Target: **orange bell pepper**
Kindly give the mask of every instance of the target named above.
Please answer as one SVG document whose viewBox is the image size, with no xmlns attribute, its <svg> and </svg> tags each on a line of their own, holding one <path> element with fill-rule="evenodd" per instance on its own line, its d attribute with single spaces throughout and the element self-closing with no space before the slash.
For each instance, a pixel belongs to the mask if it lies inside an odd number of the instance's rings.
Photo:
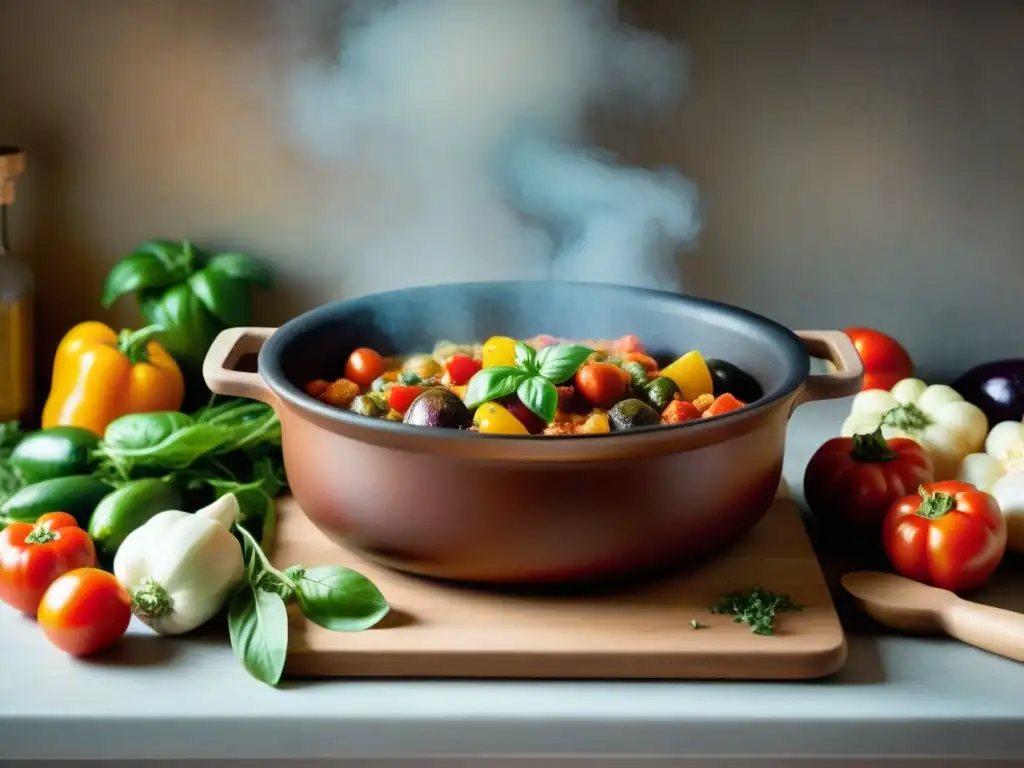
<svg viewBox="0 0 1024 768">
<path fill-rule="evenodd" d="M 184 378 L 176 362 L 154 338 L 162 329 L 156 325 L 133 331 L 125 330 L 118 334 L 102 323 L 91 321 L 78 324 L 67 333 L 58 346 L 54 361 L 51 389 L 43 410 L 42 428 L 60 425 L 87 428 L 102 437 L 108 424 L 121 416 L 133 413 L 179 410 L 184 396 Z"/>
</svg>

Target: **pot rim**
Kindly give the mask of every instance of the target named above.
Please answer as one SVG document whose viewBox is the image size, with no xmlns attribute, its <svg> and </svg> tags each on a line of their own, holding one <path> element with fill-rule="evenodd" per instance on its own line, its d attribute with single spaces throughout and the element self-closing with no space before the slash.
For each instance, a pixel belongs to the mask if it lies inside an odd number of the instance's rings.
<svg viewBox="0 0 1024 768">
<path fill-rule="evenodd" d="M 308 395 L 286 377 L 281 364 L 282 353 L 293 340 L 335 313 L 341 304 L 387 298 L 399 299 L 436 286 L 417 286 L 381 292 L 330 302 L 298 315 L 274 331 L 258 353 L 258 372 L 275 397 L 291 410 L 300 412 L 328 430 L 368 442 L 411 450 L 457 453 L 474 458 L 510 458 L 513 452 L 519 458 L 542 460 L 565 460 L 569 454 L 579 454 L 579 458 L 641 453 L 659 453 L 668 450 L 682 450 L 719 442 L 760 426 L 767 414 L 793 398 L 810 373 L 810 358 L 801 339 L 790 329 L 760 314 L 722 302 L 655 289 L 585 281 L 558 281 L 598 291 L 630 292 L 646 295 L 649 301 L 670 304 L 683 303 L 715 311 L 739 324 L 766 332 L 777 339 L 779 354 L 793 354 L 798 360 L 791 375 L 759 400 L 743 409 L 676 425 L 655 425 L 606 434 L 574 435 L 569 439 L 538 440 L 535 435 L 503 435 L 472 433 L 465 430 L 435 429 L 367 417 L 326 405 Z M 482 281 L 451 283 L 445 287 L 470 289 L 497 285 L 508 287 L 550 284 L 547 280 L 519 280 L 515 281 Z M 529 453 L 509 448 L 530 445 Z"/>
</svg>

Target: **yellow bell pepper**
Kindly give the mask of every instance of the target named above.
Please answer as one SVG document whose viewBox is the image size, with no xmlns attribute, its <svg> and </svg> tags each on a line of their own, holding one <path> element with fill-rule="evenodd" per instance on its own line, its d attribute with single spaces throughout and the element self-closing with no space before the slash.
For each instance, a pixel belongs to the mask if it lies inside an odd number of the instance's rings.
<svg viewBox="0 0 1024 768">
<path fill-rule="evenodd" d="M 699 351 L 693 350 L 682 356 L 660 371 L 658 375 L 670 378 L 679 388 L 682 399 L 688 402 L 692 402 L 702 395 L 713 394 L 713 380 L 707 365 Z"/>
<path fill-rule="evenodd" d="M 110 422 L 126 414 L 162 411 L 177 411 L 181 406 L 184 395 L 184 378 L 176 362 L 154 338 L 162 329 L 158 326 L 150 326 L 137 331 L 122 331 L 119 335 L 103 323 L 88 321 L 77 325 L 68 332 L 59 344 L 55 355 L 50 392 L 43 410 L 42 427 L 47 428 L 60 425 L 86 428 L 101 436 Z"/>
</svg>

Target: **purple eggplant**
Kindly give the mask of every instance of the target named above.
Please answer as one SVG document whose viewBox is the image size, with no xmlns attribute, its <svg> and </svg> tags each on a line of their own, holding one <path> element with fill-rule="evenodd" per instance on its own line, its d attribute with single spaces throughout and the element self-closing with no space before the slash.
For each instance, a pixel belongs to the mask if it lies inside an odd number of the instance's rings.
<svg viewBox="0 0 1024 768">
<path fill-rule="evenodd" d="M 971 369 L 955 381 L 952 386 L 966 400 L 978 406 L 985 413 L 991 426 L 1003 421 L 1021 421 L 1024 417 L 1024 359 L 1007 359 L 983 364 Z"/>
</svg>

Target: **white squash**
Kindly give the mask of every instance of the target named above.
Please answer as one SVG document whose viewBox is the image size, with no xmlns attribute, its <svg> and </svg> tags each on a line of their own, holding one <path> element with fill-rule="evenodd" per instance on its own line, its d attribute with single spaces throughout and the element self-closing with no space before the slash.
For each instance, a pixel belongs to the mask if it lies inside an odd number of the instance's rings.
<svg viewBox="0 0 1024 768">
<path fill-rule="evenodd" d="M 964 400 L 962 396 L 949 386 L 940 384 L 930 385 L 919 379 L 909 378 L 897 382 L 890 391 L 877 389 L 861 391 L 853 400 L 850 413 L 841 428 L 841 434 L 846 437 L 873 432 L 881 426 L 884 438 L 905 437 L 920 443 L 932 460 L 936 480 L 953 479 L 963 459 L 968 455 L 980 451 L 988 433 L 988 419 L 980 408 Z"/>
</svg>

